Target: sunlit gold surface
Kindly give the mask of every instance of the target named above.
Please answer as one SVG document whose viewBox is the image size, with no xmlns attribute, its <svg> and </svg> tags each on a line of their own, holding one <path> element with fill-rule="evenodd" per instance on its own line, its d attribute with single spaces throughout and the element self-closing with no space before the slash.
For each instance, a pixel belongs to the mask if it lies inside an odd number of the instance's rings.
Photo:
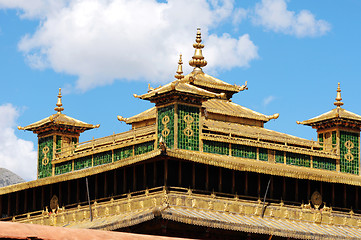
<svg viewBox="0 0 361 240">
<path fill-rule="evenodd" d="M 204 45 L 202 44 L 201 33 L 200 28 L 197 29 L 196 43 L 193 44 L 194 49 L 195 47 L 195 52 L 192 58 L 193 59 L 189 61 L 189 65 L 195 68 L 201 68 L 207 65 L 207 61 L 205 60 L 204 59 L 202 52 L 202 48 L 204 48 Z"/>
<path fill-rule="evenodd" d="M 295 237 L 303 239 L 310 239 L 316 236 L 331 239 L 347 236 L 361 238 L 361 234 L 358 229 L 361 225 L 361 216 L 352 212 L 348 213 L 337 212 L 328 207 L 318 210 L 309 208 L 305 205 L 297 206 L 286 205 L 282 202 L 278 203 L 266 203 L 266 207 L 262 218 L 262 202 L 258 200 L 242 200 L 236 195 L 225 197 L 221 197 L 216 194 L 209 195 L 192 193 L 191 189 L 173 188 L 158 188 L 136 193 L 134 197 L 132 193 L 104 200 L 100 203 L 93 201 L 91 205 L 93 217 L 93 221 L 90 221 L 90 213 L 89 206 L 85 203 L 72 208 L 60 208 L 55 214 L 47 211 L 41 211 L 14 217 L 12 221 L 25 223 L 82 228 L 92 228 L 108 230 L 113 230 L 138 224 L 158 217 L 184 223 L 222 229 L 252 232 L 287 237 Z"/>
</svg>

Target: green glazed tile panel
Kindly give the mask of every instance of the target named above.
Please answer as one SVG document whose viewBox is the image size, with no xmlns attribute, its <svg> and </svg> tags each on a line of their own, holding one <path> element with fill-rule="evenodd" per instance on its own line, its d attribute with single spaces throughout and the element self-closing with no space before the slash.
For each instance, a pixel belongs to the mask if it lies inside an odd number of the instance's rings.
<svg viewBox="0 0 361 240">
<path fill-rule="evenodd" d="M 203 150 L 204 152 L 220 154 L 224 155 L 228 155 L 229 153 L 229 144 L 227 143 L 218 142 L 210 141 L 204 141 L 203 144 Z"/>
<path fill-rule="evenodd" d="M 87 157 L 83 157 L 75 160 L 74 165 L 74 170 L 78 170 L 86 168 L 92 167 L 92 156 L 85 156 Z"/>
<path fill-rule="evenodd" d="M 336 138 L 336 131 L 333 131 L 332 134 L 332 144 L 335 145 L 337 141 Z"/>
<path fill-rule="evenodd" d="M 116 161 L 133 156 L 133 147 L 131 146 L 127 147 L 126 147 L 114 150 L 114 161 Z"/>
<path fill-rule="evenodd" d="M 51 137 L 41 138 L 39 139 L 38 150 L 38 178 L 42 178 L 47 177 L 52 175 L 52 166 L 51 161 L 52 163 L 53 149 L 53 136 L 49 136 Z"/>
<path fill-rule="evenodd" d="M 322 169 L 334 171 L 336 170 L 336 160 L 332 159 L 325 158 L 319 157 L 314 156 L 313 159 L 313 168 L 320 169 Z"/>
<path fill-rule="evenodd" d="M 178 105 L 178 148 L 183 149 L 190 150 L 199 151 L 199 108 L 195 107 L 188 106 L 182 105 Z"/>
<path fill-rule="evenodd" d="M 340 133 L 340 171 L 342 172 L 355 174 L 359 174 L 359 135 L 360 134 L 342 131 Z"/>
<path fill-rule="evenodd" d="M 321 132 L 319 135 L 318 133 L 318 140 L 319 142 L 323 142 L 324 136 Z"/>
<path fill-rule="evenodd" d="M 113 162 L 112 161 L 112 152 L 110 151 L 105 152 L 99 153 L 94 155 L 93 160 L 93 164 L 94 166 L 101 165 L 109 163 Z"/>
<path fill-rule="evenodd" d="M 58 175 L 63 174 L 69 172 L 73 171 L 72 170 L 72 161 L 67 161 L 69 162 L 66 162 L 58 164 L 55 165 L 55 175 Z"/>
<path fill-rule="evenodd" d="M 322 133 L 318 134 L 318 141 L 319 143 L 323 143 L 324 141 L 324 135 L 325 134 Z M 321 150 L 324 148 L 320 148 Z M 323 146 L 323 144 L 320 145 Z"/>
<path fill-rule="evenodd" d="M 284 152 L 282 151 L 277 151 L 276 149 L 275 154 L 275 162 L 278 163 L 284 163 Z"/>
<path fill-rule="evenodd" d="M 268 161 L 268 150 L 263 148 L 259 148 L 259 160 L 264 161 Z"/>
<path fill-rule="evenodd" d="M 150 142 L 143 143 L 135 145 L 134 151 L 136 156 L 137 155 L 138 155 L 146 153 L 152 151 L 154 148 L 154 141 L 150 141 Z"/>
<path fill-rule="evenodd" d="M 293 153 L 286 152 L 286 164 L 300 166 L 306 167 L 310 167 L 310 156 L 301 154 Z"/>
<path fill-rule="evenodd" d="M 56 138 L 56 152 L 60 152 L 61 151 L 60 147 L 61 149 L 61 143 L 62 137 L 57 135 Z"/>
<path fill-rule="evenodd" d="M 174 147 L 174 105 L 171 105 L 166 107 L 158 108 L 158 140 L 162 137 L 165 143 L 168 148 L 173 149 Z"/>
<path fill-rule="evenodd" d="M 257 155 L 256 151 L 257 151 L 255 147 L 246 146 L 242 145 L 238 145 L 234 144 L 233 146 L 232 144 L 232 156 L 246 158 L 253 159 L 257 159 Z"/>
</svg>

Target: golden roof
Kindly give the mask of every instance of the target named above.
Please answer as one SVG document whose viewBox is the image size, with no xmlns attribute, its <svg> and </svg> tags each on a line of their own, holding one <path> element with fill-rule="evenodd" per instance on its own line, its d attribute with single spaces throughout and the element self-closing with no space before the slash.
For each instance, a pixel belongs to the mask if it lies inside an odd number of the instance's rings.
<svg viewBox="0 0 361 240">
<path fill-rule="evenodd" d="M 80 128 L 84 131 L 88 129 L 98 128 L 101 125 L 92 125 L 70 117 L 62 113 L 61 112 L 65 109 L 62 107 L 61 96 L 61 88 L 59 88 L 58 100 L 55 108 L 53 109 L 58 112 L 57 113 L 50 116 L 39 121 L 29 125 L 25 127 L 18 126 L 18 129 L 21 130 L 36 131 L 47 125 L 49 126 L 52 125 L 62 125 L 75 127 Z"/>
<path fill-rule="evenodd" d="M 202 107 L 206 108 L 206 111 L 210 113 L 214 113 L 229 116 L 259 120 L 264 122 L 268 122 L 271 119 L 277 119 L 279 115 L 280 114 L 276 114 L 269 116 L 265 115 L 249 109 L 245 107 L 239 105 L 228 100 L 220 99 L 210 99 L 202 104 Z"/>
<path fill-rule="evenodd" d="M 97 128 L 101 125 L 94 125 L 86 123 L 76 119 L 72 118 L 61 113 L 57 113 L 50 116 L 39 121 L 29 125 L 25 127 L 18 127 L 19 130 L 24 130 L 35 131 L 40 128 L 46 125 L 47 124 L 72 126 L 76 127 L 90 129 Z"/>
<path fill-rule="evenodd" d="M 170 83 L 152 90 L 151 90 L 147 93 L 139 96 L 135 94 L 134 93 L 134 97 L 141 98 L 139 99 L 149 100 L 153 98 L 162 94 L 168 93 L 173 91 L 178 92 L 192 94 L 197 95 L 208 98 L 219 98 L 225 95 L 223 94 L 219 94 L 208 91 L 198 87 L 192 85 L 182 80 L 177 80 Z"/>
<path fill-rule="evenodd" d="M 271 119 L 277 119 L 280 114 L 275 114 L 268 116 L 249 109 L 244 107 L 225 99 L 210 99 L 202 103 L 202 107 L 206 109 L 207 112 L 212 113 L 243 118 L 252 119 L 267 122 Z M 117 116 L 119 121 L 123 121 L 128 124 L 156 118 L 156 109 L 157 108 L 153 107 L 143 112 L 129 118 L 125 118 L 121 116 Z"/>
<path fill-rule="evenodd" d="M 201 71 L 194 71 L 184 77 L 184 80 L 196 86 L 208 88 L 211 91 L 219 93 L 222 92 L 231 92 L 232 94 L 237 93 L 240 91 L 247 89 L 247 87 L 243 85 L 244 86 L 233 85 L 225 82 L 221 80 L 207 74 Z"/>
<path fill-rule="evenodd" d="M 156 107 L 153 107 L 143 112 L 129 118 L 124 118 L 120 116 L 117 117 L 119 121 L 123 121 L 127 124 L 132 124 L 130 123 L 138 122 L 150 119 L 155 119 L 156 117 L 156 111 L 157 113 Z"/>
<path fill-rule="evenodd" d="M 252 126 L 234 123 L 226 122 L 211 120 L 205 120 L 204 125 L 205 129 L 214 130 L 212 131 L 217 131 L 229 134 L 233 134 L 249 138 L 255 138 L 273 142 L 278 142 L 311 147 L 320 147 L 316 142 L 301 138 L 297 137 L 287 134 L 263 128 L 263 127 Z"/>
<path fill-rule="evenodd" d="M 297 120 L 297 124 L 310 125 L 312 126 L 327 120 L 337 121 L 342 120 L 348 120 L 355 121 L 359 123 L 361 123 L 361 116 L 357 114 L 353 113 L 342 108 L 341 107 L 343 104 L 342 100 L 341 95 L 340 83 L 338 83 L 336 102 L 333 104 L 337 107 L 335 108 L 330 111 L 316 117 L 301 122 Z"/>
<path fill-rule="evenodd" d="M 328 112 L 308 120 L 303 121 L 301 122 L 297 121 L 298 124 L 308 125 L 312 125 L 328 120 L 351 120 L 356 121 L 361 123 L 361 116 L 359 115 L 346 110 L 340 107 L 338 107 Z"/>
</svg>

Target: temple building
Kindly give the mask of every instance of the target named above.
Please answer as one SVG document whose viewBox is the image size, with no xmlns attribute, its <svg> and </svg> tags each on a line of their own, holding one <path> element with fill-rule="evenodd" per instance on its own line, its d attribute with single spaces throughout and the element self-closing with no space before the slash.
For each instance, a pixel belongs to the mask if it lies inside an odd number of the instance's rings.
<svg viewBox="0 0 361 240">
<path fill-rule="evenodd" d="M 154 103 L 154 107 L 129 118 L 118 116 L 118 120 L 123 121 L 132 127 L 129 131 L 79 143 L 79 135 L 83 132 L 100 126 L 79 121 L 64 114 L 60 89 L 54 115 L 19 129 L 35 132 L 38 137 L 38 167 L 37 180 L 0 188 L 0 213 L 2 221 L 9 221 L 75 228 L 89 228 L 166 236 L 205 239 L 361 239 L 361 207 L 360 142 L 361 116 L 343 109 L 340 85 L 338 85 L 334 109 L 317 117 L 296 123 L 316 128 L 318 139 L 313 141 L 266 129 L 265 124 L 272 119 L 277 119 L 279 114 L 265 115 L 232 102 L 232 95 L 248 90 L 247 82 L 241 86 L 230 84 L 206 74 L 203 70 L 207 64 L 202 51 L 204 47 L 199 28 L 194 45 L 195 53 L 189 63 L 193 68 L 192 72 L 183 76 L 181 55 L 174 80 L 167 84 L 135 96 L 137 101 L 144 100 Z"/>
</svg>

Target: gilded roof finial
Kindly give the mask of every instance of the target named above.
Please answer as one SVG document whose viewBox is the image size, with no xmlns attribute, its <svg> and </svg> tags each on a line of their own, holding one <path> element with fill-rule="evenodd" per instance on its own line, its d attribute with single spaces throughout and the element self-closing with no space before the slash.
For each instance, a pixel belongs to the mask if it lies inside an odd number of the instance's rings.
<svg viewBox="0 0 361 240">
<path fill-rule="evenodd" d="M 61 92 L 61 88 L 59 88 L 59 91 L 57 103 L 56 105 L 57 107 L 53 109 L 56 111 L 60 114 L 64 109 L 62 106 L 62 102 L 61 99 L 62 97 Z"/>
<path fill-rule="evenodd" d="M 337 94 L 336 99 L 335 97 L 336 102 L 334 102 L 334 105 L 338 107 L 342 106 L 344 103 L 340 101 L 342 100 L 341 94 L 340 83 L 338 83 Z"/>
<path fill-rule="evenodd" d="M 176 73 L 175 78 L 179 79 L 179 80 L 185 77 L 183 76 L 185 75 L 181 75 L 183 74 L 182 65 L 183 64 L 182 59 L 182 54 L 180 54 L 180 57 L 178 63 L 178 68 L 176 72 L 177 74 Z"/>
<path fill-rule="evenodd" d="M 199 68 L 203 67 L 207 65 L 207 62 L 204 58 L 202 54 L 202 48 L 204 48 L 204 44 L 201 44 L 202 40 L 201 37 L 201 33 L 200 28 L 197 28 L 196 44 L 195 42 L 193 45 L 194 49 L 195 47 L 195 52 L 193 58 L 192 56 L 192 60 L 189 61 L 189 65 L 195 68 Z"/>
</svg>

